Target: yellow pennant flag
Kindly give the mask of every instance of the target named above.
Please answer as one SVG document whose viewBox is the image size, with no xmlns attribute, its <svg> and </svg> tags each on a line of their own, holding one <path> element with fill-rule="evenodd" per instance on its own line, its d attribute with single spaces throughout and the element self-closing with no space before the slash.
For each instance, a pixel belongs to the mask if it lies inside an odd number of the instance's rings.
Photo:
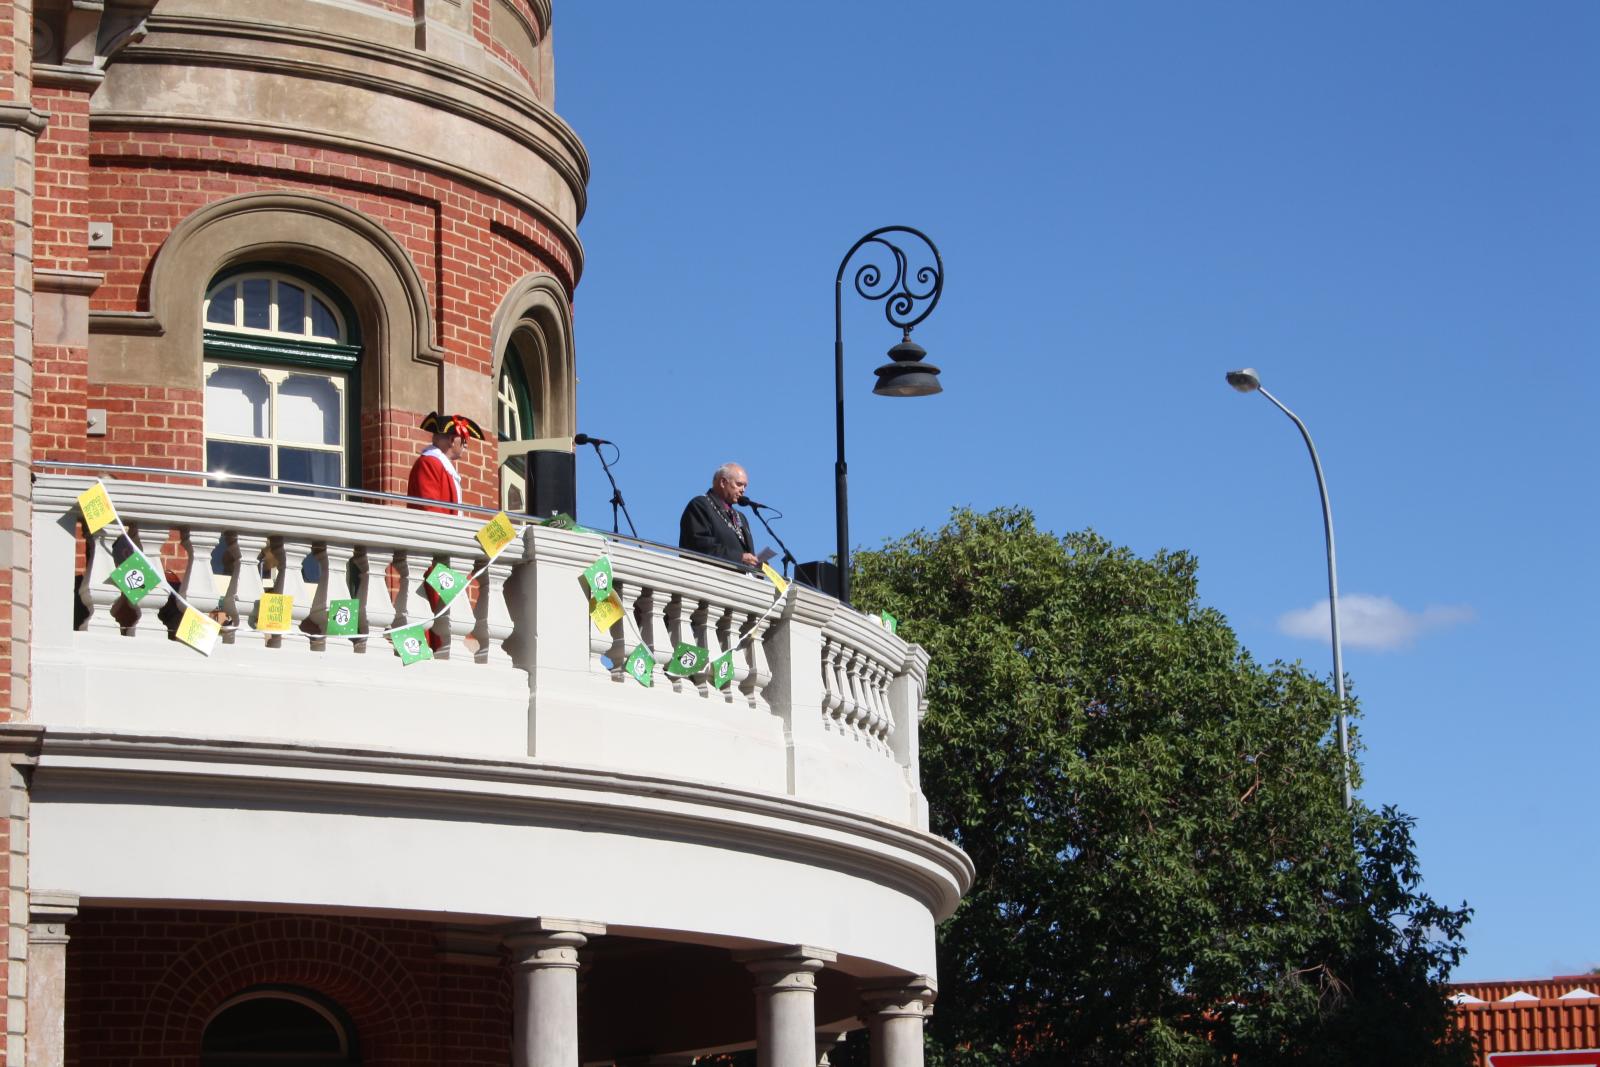
<svg viewBox="0 0 1600 1067">
<path fill-rule="evenodd" d="M 262 632 L 279 633 L 287 632 L 291 629 L 293 599 L 291 595 L 271 593 L 264 593 L 258 605 L 255 629 Z"/>
<path fill-rule="evenodd" d="M 515 531 L 509 518 L 505 512 L 501 512 L 483 526 L 475 535 L 486 554 L 493 558 L 515 539 Z"/>
<path fill-rule="evenodd" d="M 765 575 L 773 584 L 776 588 L 780 597 L 785 594 L 789 583 L 781 576 L 781 574 L 767 563 L 762 563 L 762 570 Z"/>
<path fill-rule="evenodd" d="M 179 640 L 205 655 L 209 656 L 220 633 L 220 624 L 190 607 L 185 612 L 177 628 L 176 635 Z"/>
<path fill-rule="evenodd" d="M 613 593 L 604 600 L 596 602 L 591 600 L 591 618 L 598 630 L 604 633 L 623 618 L 623 608 L 617 595 Z"/>
<path fill-rule="evenodd" d="M 78 497 L 78 505 L 90 535 L 97 534 L 103 527 L 117 518 L 114 508 L 102 483 L 98 482 Z"/>
</svg>

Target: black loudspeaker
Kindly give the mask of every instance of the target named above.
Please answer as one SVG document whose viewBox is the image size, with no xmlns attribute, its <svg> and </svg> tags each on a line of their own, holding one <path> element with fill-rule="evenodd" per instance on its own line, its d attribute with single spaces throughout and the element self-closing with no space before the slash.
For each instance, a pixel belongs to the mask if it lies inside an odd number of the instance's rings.
<svg viewBox="0 0 1600 1067">
<path fill-rule="evenodd" d="M 527 452 L 529 479 L 528 514 L 546 519 L 558 513 L 564 513 L 576 519 L 575 454 L 571 452 L 538 450 Z"/>
<path fill-rule="evenodd" d="M 813 561 L 797 564 L 795 570 L 795 579 L 802 584 L 837 598 L 840 594 L 839 583 L 839 573 L 836 563 L 829 561 Z"/>
</svg>

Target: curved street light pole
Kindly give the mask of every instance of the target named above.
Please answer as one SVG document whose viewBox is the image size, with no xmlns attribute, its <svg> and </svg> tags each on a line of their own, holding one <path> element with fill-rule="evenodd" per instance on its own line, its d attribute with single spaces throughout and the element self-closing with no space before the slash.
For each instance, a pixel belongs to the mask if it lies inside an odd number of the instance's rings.
<svg viewBox="0 0 1600 1067">
<path fill-rule="evenodd" d="M 840 263 L 835 282 L 835 303 L 836 523 L 839 600 L 850 605 L 850 566 L 848 520 L 847 466 L 845 456 L 844 353 L 842 334 L 843 281 L 848 263 L 866 246 L 876 246 L 872 252 L 892 255 L 892 265 L 871 258 L 854 272 L 854 289 L 864 299 L 884 302 L 886 320 L 902 330 L 902 340 L 888 351 L 892 362 L 876 369 L 879 380 L 872 392 L 888 396 L 923 396 L 943 391 L 937 380 L 939 368 L 921 361 L 926 352 L 910 340 L 911 330 L 929 315 L 941 296 L 944 273 L 938 249 L 924 233 L 906 226 L 891 226 L 873 230 L 855 242 Z M 908 235 L 924 243 L 934 262 L 911 270 L 906 252 L 885 235 Z"/>
<path fill-rule="evenodd" d="M 1321 499 L 1327 562 L 1333 667 L 1338 705 L 1337 726 L 1342 775 L 1343 803 L 1348 811 L 1352 806 L 1346 708 L 1346 692 L 1342 664 L 1342 650 L 1339 620 L 1335 543 L 1330 504 L 1324 476 L 1317 451 L 1307 428 L 1301 419 L 1261 385 L 1257 372 L 1249 368 L 1228 372 L 1226 377 L 1229 384 L 1240 392 L 1259 392 L 1290 419 L 1298 429 L 1310 453 Z"/>
</svg>

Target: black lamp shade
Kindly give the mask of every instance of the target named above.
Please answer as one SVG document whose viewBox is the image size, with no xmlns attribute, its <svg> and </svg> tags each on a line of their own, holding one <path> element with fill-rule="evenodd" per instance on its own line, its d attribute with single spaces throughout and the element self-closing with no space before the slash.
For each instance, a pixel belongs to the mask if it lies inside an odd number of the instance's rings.
<svg viewBox="0 0 1600 1067">
<path fill-rule="evenodd" d="M 893 361 L 874 370 L 879 380 L 872 391 L 877 395 L 910 397 L 932 395 L 943 391 L 937 377 L 941 371 L 936 366 L 922 362 L 926 354 L 925 349 L 906 338 L 891 348 L 888 353 Z"/>
</svg>

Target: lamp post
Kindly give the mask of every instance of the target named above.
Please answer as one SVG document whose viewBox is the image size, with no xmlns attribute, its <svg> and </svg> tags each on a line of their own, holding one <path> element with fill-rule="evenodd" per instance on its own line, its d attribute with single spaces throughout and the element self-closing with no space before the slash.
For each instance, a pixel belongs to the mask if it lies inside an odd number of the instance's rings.
<svg viewBox="0 0 1600 1067">
<path fill-rule="evenodd" d="M 1302 435 L 1311 457 L 1321 499 L 1327 562 L 1333 667 L 1338 704 L 1337 727 L 1341 762 L 1344 807 L 1348 810 L 1352 807 L 1346 710 L 1345 705 L 1346 693 L 1342 667 L 1342 652 L 1339 621 L 1335 545 L 1330 503 L 1318 454 L 1308 430 L 1303 421 L 1262 386 L 1257 372 L 1250 368 L 1227 372 L 1226 381 L 1241 393 L 1258 392 L 1291 419 Z"/>
<path fill-rule="evenodd" d="M 926 350 L 910 340 L 911 329 L 925 319 L 940 299 L 944 276 L 941 257 L 929 237 L 910 227 L 893 226 L 876 229 L 857 240 L 841 261 L 835 281 L 836 488 L 837 559 L 840 601 L 850 604 L 850 582 L 846 454 L 845 447 L 844 390 L 842 323 L 843 280 L 850 261 L 870 245 L 872 254 L 854 274 L 854 289 L 864 299 L 883 302 L 888 323 L 902 330 L 902 340 L 887 351 L 892 361 L 874 370 L 879 379 L 872 392 L 884 396 L 925 396 L 941 392 L 938 367 L 922 362 Z M 904 234 L 925 244 L 934 262 L 911 269 L 905 250 L 890 237 L 901 240 Z M 892 255 L 892 268 L 884 259 Z"/>
</svg>

